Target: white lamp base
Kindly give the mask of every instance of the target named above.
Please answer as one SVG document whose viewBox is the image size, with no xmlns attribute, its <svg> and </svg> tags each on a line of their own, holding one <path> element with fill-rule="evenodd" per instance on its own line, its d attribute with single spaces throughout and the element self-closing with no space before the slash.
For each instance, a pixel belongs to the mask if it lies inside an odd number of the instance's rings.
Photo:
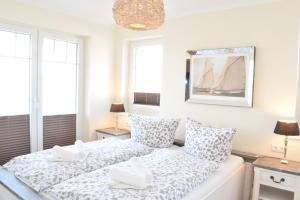
<svg viewBox="0 0 300 200">
<path fill-rule="evenodd" d="M 288 164 L 288 160 L 282 159 L 280 162 L 283 164 Z"/>
<path fill-rule="evenodd" d="M 288 141 L 288 137 L 286 134 L 285 138 L 284 147 L 284 156 L 282 160 L 281 161 L 282 164 L 288 164 L 288 160 L 286 159 L 287 155 L 287 151 Z"/>
<path fill-rule="evenodd" d="M 116 133 L 119 132 L 118 121 L 118 113 L 115 113 L 115 131 Z"/>
</svg>

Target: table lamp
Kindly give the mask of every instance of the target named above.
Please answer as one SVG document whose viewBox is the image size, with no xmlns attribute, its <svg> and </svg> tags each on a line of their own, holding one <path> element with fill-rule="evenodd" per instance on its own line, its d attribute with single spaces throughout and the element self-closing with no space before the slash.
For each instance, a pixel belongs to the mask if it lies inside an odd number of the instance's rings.
<svg viewBox="0 0 300 200">
<path fill-rule="evenodd" d="M 280 120 L 279 122 L 278 120 L 275 128 L 274 133 L 285 136 L 284 156 L 284 157 L 281 161 L 282 164 L 288 164 L 288 161 L 286 157 L 287 151 L 288 141 L 288 137 L 291 136 L 295 136 L 300 135 L 298 124 L 297 122 L 293 121 L 288 121 Z"/>
<path fill-rule="evenodd" d="M 118 113 L 123 112 L 125 112 L 124 104 L 118 103 L 114 103 L 112 104 L 111 105 L 110 112 L 112 112 L 116 114 L 115 117 L 115 131 L 117 132 L 119 131 L 118 124 Z"/>
</svg>

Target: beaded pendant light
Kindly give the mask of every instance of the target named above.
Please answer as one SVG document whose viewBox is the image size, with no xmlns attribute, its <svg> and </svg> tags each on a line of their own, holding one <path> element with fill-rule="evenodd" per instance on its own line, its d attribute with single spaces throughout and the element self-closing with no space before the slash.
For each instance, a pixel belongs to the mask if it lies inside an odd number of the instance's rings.
<svg viewBox="0 0 300 200">
<path fill-rule="evenodd" d="M 139 30 L 148 30 L 155 29 L 161 26 L 164 22 L 165 17 L 164 6 L 163 0 L 116 0 L 113 9 L 113 14 L 115 22 L 119 25 L 123 27 L 128 29 Z"/>
</svg>

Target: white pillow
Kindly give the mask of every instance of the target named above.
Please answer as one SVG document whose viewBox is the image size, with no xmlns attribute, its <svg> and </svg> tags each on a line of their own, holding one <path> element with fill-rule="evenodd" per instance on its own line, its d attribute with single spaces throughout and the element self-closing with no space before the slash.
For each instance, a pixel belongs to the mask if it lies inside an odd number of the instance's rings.
<svg viewBox="0 0 300 200">
<path fill-rule="evenodd" d="M 151 147 L 158 148 L 166 148 L 171 146 L 174 142 L 175 136 L 175 132 L 178 126 L 180 120 L 178 119 L 167 119 L 155 117 L 151 117 L 131 114 L 129 114 L 129 118 L 131 122 L 131 137 L 134 141 Z"/>
<path fill-rule="evenodd" d="M 221 128 L 203 127 L 201 123 L 187 118 L 186 125 L 185 151 L 190 154 L 197 158 L 212 161 L 221 162 L 227 159 L 231 152 L 232 143 L 233 137 L 237 130 L 230 128 Z"/>
</svg>

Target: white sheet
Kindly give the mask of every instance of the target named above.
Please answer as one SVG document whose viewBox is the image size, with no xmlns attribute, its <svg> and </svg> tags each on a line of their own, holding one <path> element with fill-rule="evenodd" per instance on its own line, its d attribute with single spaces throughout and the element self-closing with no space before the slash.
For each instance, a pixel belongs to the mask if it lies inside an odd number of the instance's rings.
<svg viewBox="0 0 300 200">
<path fill-rule="evenodd" d="M 205 182 L 200 186 L 196 188 L 183 199 L 186 200 L 190 200 L 195 199 L 199 200 L 208 196 L 223 185 L 226 180 L 232 176 L 236 171 L 240 169 L 244 162 L 242 158 L 237 156 L 231 155 L 220 167 L 214 175 L 213 175 Z"/>
</svg>

